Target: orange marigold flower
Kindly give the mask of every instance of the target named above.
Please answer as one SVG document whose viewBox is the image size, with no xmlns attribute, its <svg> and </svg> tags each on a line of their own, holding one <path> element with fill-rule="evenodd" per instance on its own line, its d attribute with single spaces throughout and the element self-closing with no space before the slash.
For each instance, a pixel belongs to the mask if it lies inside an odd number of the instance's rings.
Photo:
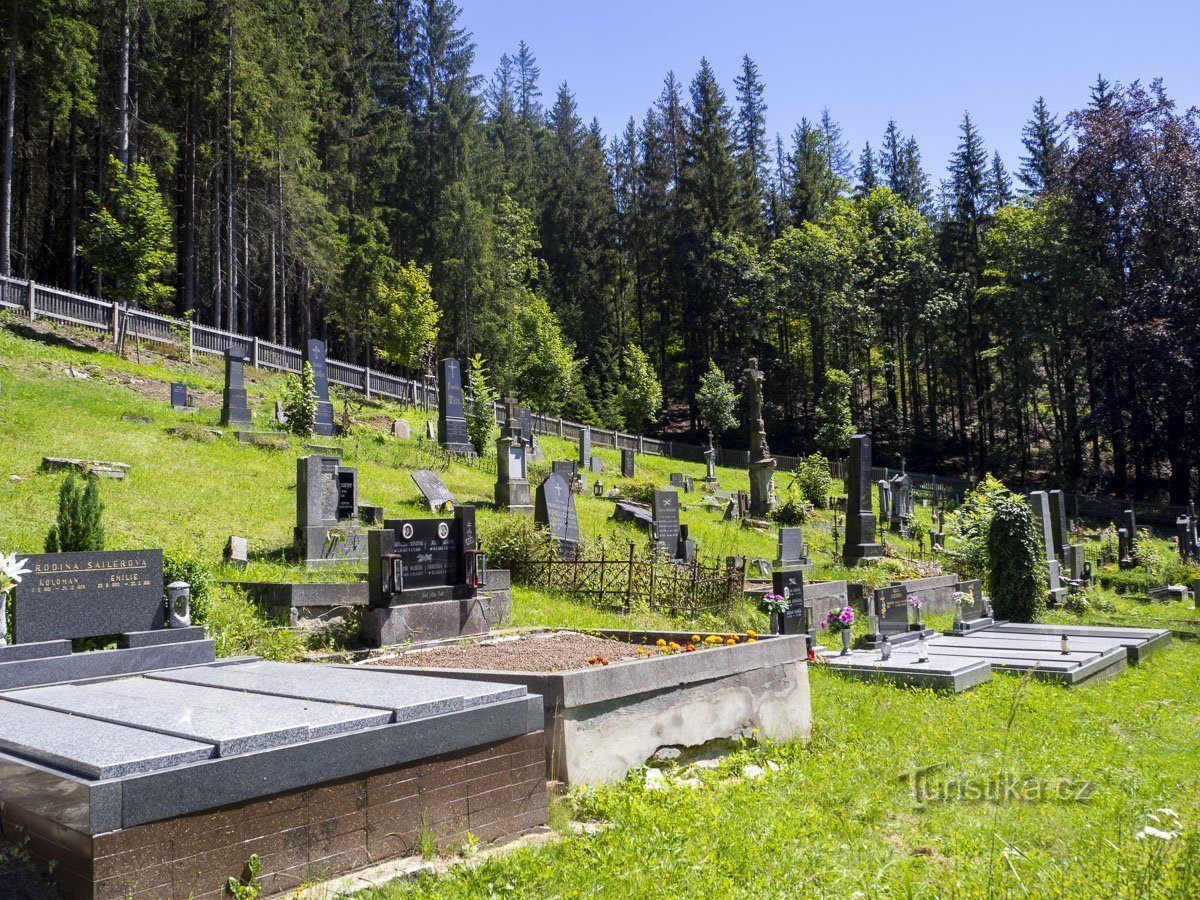
<svg viewBox="0 0 1200 900">
<path fill-rule="evenodd" d="M 729 638 L 725 640 L 726 645 L 733 645 L 737 643 L 737 640 L 734 638 Z"/>
<path fill-rule="evenodd" d="M 752 630 L 747 630 L 746 635 L 747 639 L 753 639 L 757 637 L 757 632 L 751 629 Z"/>
<path fill-rule="evenodd" d="M 656 641 L 656 646 L 661 647 L 665 647 L 668 643 L 663 639 L 661 638 Z"/>
<path fill-rule="evenodd" d="M 691 638 L 691 643 L 694 644 L 699 643 L 701 639 L 700 639 L 699 635 L 692 635 Z"/>
</svg>

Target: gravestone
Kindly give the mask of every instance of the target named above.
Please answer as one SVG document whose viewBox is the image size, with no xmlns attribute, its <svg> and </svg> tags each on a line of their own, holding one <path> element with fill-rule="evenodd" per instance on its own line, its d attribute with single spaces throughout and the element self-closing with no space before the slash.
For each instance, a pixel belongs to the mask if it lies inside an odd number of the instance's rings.
<svg viewBox="0 0 1200 900">
<path fill-rule="evenodd" d="M 695 541 L 689 538 L 688 527 L 686 524 L 681 524 L 675 558 L 682 562 L 690 564 L 695 559 L 696 549 Z"/>
<path fill-rule="evenodd" d="M 772 574 L 772 592 L 788 601 L 788 607 L 777 623 L 780 634 L 797 634 L 806 631 L 803 600 L 803 572 L 797 570 L 777 571 Z"/>
<path fill-rule="evenodd" d="M 226 426 L 234 424 L 249 424 L 252 420 L 248 405 L 244 379 L 244 367 L 247 360 L 245 349 L 240 346 L 232 346 L 225 351 L 225 382 L 222 400 L 221 423 Z"/>
<path fill-rule="evenodd" d="M 170 388 L 171 404 L 174 411 L 195 411 L 193 399 L 188 389 L 186 383 L 171 383 Z"/>
<path fill-rule="evenodd" d="M 909 609 L 907 588 L 903 585 L 897 585 L 873 590 L 873 607 L 872 619 L 875 626 L 875 642 L 881 641 L 886 634 L 894 643 L 899 637 L 902 643 L 911 634 L 915 640 L 917 632 L 909 632 Z"/>
<path fill-rule="evenodd" d="M 426 438 L 430 440 L 435 440 L 437 437 L 437 428 L 436 423 L 432 420 L 426 420 Z"/>
<path fill-rule="evenodd" d="M 966 635 L 990 627 L 995 624 L 983 594 L 983 584 L 981 580 L 976 579 L 957 583 L 955 591 L 966 595 L 968 601 L 958 608 L 956 620 L 947 634 Z"/>
<path fill-rule="evenodd" d="M 742 490 L 737 491 L 738 518 L 744 518 L 748 516 L 750 512 L 751 501 L 749 492 Z"/>
<path fill-rule="evenodd" d="M 411 477 L 428 503 L 431 511 L 436 512 L 445 510 L 456 505 L 455 498 L 436 473 L 428 470 L 414 470 Z"/>
<path fill-rule="evenodd" d="M 166 611 L 163 595 L 163 573 L 162 550 L 145 550 L 81 552 L 31 555 L 25 567 L 30 570 L 13 592 L 14 639 L 17 645 L 148 631 L 164 628 Z"/>
<path fill-rule="evenodd" d="M 1057 604 L 1066 598 L 1067 590 L 1061 583 L 1061 565 L 1055 556 L 1053 527 L 1049 495 L 1043 491 L 1033 491 L 1028 498 L 1037 518 L 1039 526 L 1039 533 L 1042 540 L 1045 556 L 1049 571 L 1048 588 L 1051 604 Z"/>
<path fill-rule="evenodd" d="M 672 487 L 683 489 L 684 485 L 684 477 L 682 473 L 671 473 L 669 477 L 669 482 Z"/>
<path fill-rule="evenodd" d="M 689 475 L 684 477 L 683 486 L 685 493 L 694 493 L 694 481 L 692 476 Z"/>
<path fill-rule="evenodd" d="M 274 416 L 277 423 L 281 425 L 286 425 L 288 421 L 285 409 L 281 401 L 275 401 L 274 408 Z"/>
<path fill-rule="evenodd" d="M 393 421 L 392 426 L 392 433 L 394 438 L 406 440 L 411 438 L 411 427 L 409 422 L 404 419 L 398 419 Z"/>
<path fill-rule="evenodd" d="M 563 551 L 570 555 L 580 542 L 580 535 L 578 517 L 574 495 L 571 490 L 569 482 L 557 473 L 552 472 L 537 489 L 535 503 L 535 523 L 547 527 L 552 537 Z"/>
<path fill-rule="evenodd" d="M 677 558 L 680 533 L 679 504 L 678 494 L 675 490 L 657 491 L 653 493 L 652 509 L 654 526 L 653 533 L 655 541 L 664 546 L 669 557 Z"/>
<path fill-rule="evenodd" d="M 593 455 L 590 459 L 590 471 L 594 474 L 598 475 L 603 473 L 603 462 L 600 457 Z"/>
<path fill-rule="evenodd" d="M 1133 551 L 1132 539 L 1127 528 L 1122 527 L 1117 529 L 1119 566 L 1123 569 L 1130 568 L 1134 565 L 1132 557 Z"/>
<path fill-rule="evenodd" d="M 877 559 L 883 555 L 883 545 L 876 542 L 876 520 L 872 510 L 870 479 L 872 464 L 872 442 L 870 437 L 864 434 L 856 434 L 851 439 L 849 469 L 847 477 L 847 501 L 845 542 L 843 548 L 843 562 L 849 568 L 860 562 Z"/>
<path fill-rule="evenodd" d="M 891 527 L 894 531 L 902 524 L 910 523 L 914 514 L 914 500 L 912 478 L 906 473 L 902 472 L 892 477 L 890 484 L 890 495 L 891 505 L 889 517 Z"/>
<path fill-rule="evenodd" d="M 1069 544 L 1069 524 L 1067 519 L 1065 497 L 1064 492 L 1060 490 L 1050 490 L 1048 494 L 1051 522 L 1051 527 L 1055 555 L 1061 562 L 1066 560 L 1066 549 Z"/>
<path fill-rule="evenodd" d="M 535 440 L 535 435 L 533 425 L 533 417 L 531 409 L 527 407 L 517 407 L 516 411 L 521 433 L 521 440 L 525 443 L 527 447 L 532 447 Z"/>
<path fill-rule="evenodd" d="M 246 538 L 231 535 L 228 540 L 223 551 L 223 559 L 226 564 L 243 570 L 248 565 L 248 542 Z"/>
<path fill-rule="evenodd" d="M 759 518 L 766 518 L 773 506 L 775 459 L 771 456 L 766 438 L 763 414 L 763 387 L 764 373 L 758 369 L 757 358 L 751 358 L 745 371 L 746 383 L 746 394 L 749 404 L 748 420 L 751 428 L 749 461 L 750 493 L 750 514 Z"/>
<path fill-rule="evenodd" d="M 705 483 L 711 486 L 715 486 L 719 483 L 716 474 L 717 451 L 710 444 L 709 448 L 704 451 L 704 455 L 706 468 Z"/>
<path fill-rule="evenodd" d="M 311 339 L 306 341 L 304 348 L 304 361 L 311 366 L 313 375 L 313 389 L 316 396 L 316 411 L 313 430 L 316 435 L 334 435 L 337 431 L 333 416 L 333 408 L 329 395 L 329 385 L 325 342 L 318 339 Z"/>
<path fill-rule="evenodd" d="M 478 545 L 474 506 L 459 506 L 452 518 L 387 520 L 383 529 L 370 531 L 368 590 L 370 608 L 363 613 L 363 638 L 371 646 L 391 645 L 407 641 L 440 639 L 485 633 L 507 613 L 506 607 L 485 590 L 487 575 L 486 560 Z"/>
<path fill-rule="evenodd" d="M 879 511 L 879 520 L 881 524 L 891 524 L 891 485 L 889 481 L 885 479 L 880 479 L 877 484 L 877 490 Z"/>
<path fill-rule="evenodd" d="M 294 532 L 294 548 L 296 555 L 309 567 L 359 561 L 366 557 L 367 546 L 366 535 L 359 524 L 357 468 L 342 466 L 338 457 L 314 454 L 297 459 L 297 522 Z"/>
<path fill-rule="evenodd" d="M 552 472 L 558 475 L 569 485 L 575 478 L 578 472 L 577 465 L 574 461 L 566 460 L 557 460 L 552 463 Z"/>
<path fill-rule="evenodd" d="M 590 427 L 584 426 L 580 432 L 578 446 L 578 463 L 580 467 L 590 469 L 591 463 L 591 431 Z"/>
<path fill-rule="evenodd" d="M 475 455 L 475 450 L 470 441 L 464 414 L 464 409 L 461 370 L 458 360 L 454 358 L 447 358 L 439 361 L 439 397 L 438 440 L 443 447 L 451 452 L 471 456 Z"/>
<path fill-rule="evenodd" d="M 774 567 L 778 571 L 793 571 L 806 572 L 812 568 L 808 553 L 808 549 L 804 541 L 802 529 L 798 527 L 780 528 L 777 543 L 777 556 Z"/>
<path fill-rule="evenodd" d="M 526 513 L 534 512 L 530 499 L 530 486 L 528 481 L 527 448 L 520 442 L 520 426 L 515 414 L 515 403 L 510 396 L 506 403 L 506 419 L 496 443 L 497 463 L 497 479 L 494 491 L 494 496 L 497 507 L 511 512 Z"/>
<path fill-rule="evenodd" d="M 622 477 L 629 478 L 635 477 L 636 472 L 635 451 L 631 449 L 622 449 L 621 454 L 621 469 Z"/>
</svg>

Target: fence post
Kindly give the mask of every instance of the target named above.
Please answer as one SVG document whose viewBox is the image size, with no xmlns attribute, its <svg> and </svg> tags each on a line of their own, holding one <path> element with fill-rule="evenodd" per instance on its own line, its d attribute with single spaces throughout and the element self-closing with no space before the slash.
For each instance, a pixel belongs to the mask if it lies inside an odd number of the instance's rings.
<svg viewBox="0 0 1200 900">
<path fill-rule="evenodd" d="M 119 339 L 120 315 L 120 306 L 118 301 L 114 300 L 111 305 L 112 309 L 111 321 L 112 339 L 115 345 Z"/>
<path fill-rule="evenodd" d="M 29 279 L 27 287 L 27 310 L 29 319 L 31 323 L 36 320 L 35 295 L 35 283 L 33 279 Z"/>
<path fill-rule="evenodd" d="M 627 613 L 631 608 L 633 599 L 634 583 L 635 559 L 636 547 L 634 541 L 630 540 L 629 545 L 628 570 L 625 601 L 625 606 Z"/>
<path fill-rule="evenodd" d="M 188 324 L 188 346 L 189 362 L 194 362 L 194 347 L 195 323 L 189 319 Z"/>
</svg>

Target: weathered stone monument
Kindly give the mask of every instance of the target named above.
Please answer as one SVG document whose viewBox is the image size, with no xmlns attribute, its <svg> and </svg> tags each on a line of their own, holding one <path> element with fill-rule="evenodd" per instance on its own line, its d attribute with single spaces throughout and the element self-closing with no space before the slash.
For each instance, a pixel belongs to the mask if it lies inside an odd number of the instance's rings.
<svg viewBox="0 0 1200 900">
<path fill-rule="evenodd" d="M 914 515 L 914 495 L 911 477 L 903 470 L 890 480 L 890 503 L 889 520 L 892 530 L 900 530 L 901 525 L 909 525 Z"/>
<path fill-rule="evenodd" d="M 746 395 L 749 401 L 749 419 L 751 430 L 749 462 L 750 490 L 750 515 L 759 518 L 767 516 L 773 506 L 774 475 L 776 460 L 771 457 L 766 438 L 763 416 L 763 394 L 762 390 L 764 374 L 758 367 L 757 358 L 751 358 L 745 371 L 746 381 Z"/>
<path fill-rule="evenodd" d="M 510 397 L 506 401 L 506 419 L 496 443 L 497 453 L 497 480 L 495 486 L 495 500 L 497 507 L 512 512 L 533 513 L 528 479 L 527 450 L 520 440 L 520 425 L 515 413 L 515 400 Z"/>
<path fill-rule="evenodd" d="M 445 449 L 458 454 L 474 456 L 476 451 L 470 441 L 465 418 L 460 364 L 456 358 L 447 358 L 439 361 L 439 413 L 437 429 L 439 442 Z"/>
<path fill-rule="evenodd" d="M 313 429 L 315 434 L 328 436 L 337 433 L 337 428 L 334 422 L 333 409 L 329 394 L 328 370 L 326 359 L 326 346 L 324 341 L 317 339 L 306 340 L 304 351 L 304 361 L 310 365 L 313 373 L 313 387 L 316 398 L 316 410 Z"/>
<path fill-rule="evenodd" d="M 675 557 L 677 561 L 689 564 L 695 560 L 696 554 L 696 542 L 690 538 L 687 524 L 680 524 L 679 537 Z"/>
<path fill-rule="evenodd" d="M 478 547 L 474 506 L 459 506 L 452 518 L 387 520 L 383 529 L 369 532 L 369 588 L 370 608 L 363 614 L 363 639 L 371 646 L 387 646 L 410 640 L 422 641 L 484 633 L 508 613 L 486 591 L 486 559 Z"/>
<path fill-rule="evenodd" d="M 294 548 L 296 556 L 310 568 L 326 565 L 360 561 L 366 558 L 367 538 L 359 523 L 357 478 L 356 468 L 342 466 L 337 457 L 315 454 L 297 459 L 297 522 L 294 532 Z"/>
<path fill-rule="evenodd" d="M 861 562 L 876 559 L 883 555 L 883 545 L 876 542 L 876 519 L 872 509 L 870 482 L 872 463 L 872 440 L 867 434 L 857 434 L 851 437 L 847 484 L 846 531 L 843 549 L 843 562 L 849 568 Z"/>
<path fill-rule="evenodd" d="M 225 350 L 225 382 L 223 391 L 221 421 L 222 425 L 249 424 L 252 420 L 248 405 L 244 379 L 244 365 L 248 361 L 245 349 L 238 344 Z"/>
<path fill-rule="evenodd" d="M 398 419 L 393 421 L 392 426 L 392 436 L 398 439 L 407 440 L 411 438 L 411 425 L 406 419 Z"/>
<path fill-rule="evenodd" d="M 579 523 L 574 493 L 570 490 L 570 483 L 556 472 L 552 472 L 536 490 L 535 523 L 546 527 L 555 541 L 561 554 L 569 557 L 573 556 L 580 543 Z"/>
<path fill-rule="evenodd" d="M 668 556 L 673 559 L 678 555 L 680 532 L 679 505 L 678 494 L 675 490 L 654 491 L 652 508 L 653 520 L 653 536 L 655 541 L 664 547 Z"/>
<path fill-rule="evenodd" d="M 718 480 L 716 474 L 716 467 L 718 454 L 717 450 L 713 447 L 710 440 L 710 445 L 704 452 L 704 456 L 706 468 L 705 483 L 711 488 L 715 488 L 719 486 Z"/>
<path fill-rule="evenodd" d="M 440 512 L 447 511 L 457 505 L 454 496 L 436 473 L 429 470 L 415 470 L 410 475 L 427 502 L 432 512 Z"/>
<path fill-rule="evenodd" d="M 813 567 L 808 555 L 808 549 L 803 537 L 803 530 L 799 527 L 780 528 L 777 543 L 777 557 L 774 564 L 775 571 L 794 571 L 805 572 L 810 571 Z"/>
<path fill-rule="evenodd" d="M 631 449 L 622 449 L 621 454 L 621 469 L 622 477 L 629 478 L 635 477 L 636 472 L 635 451 Z"/>
<path fill-rule="evenodd" d="M 1061 565 L 1055 554 L 1055 543 L 1051 513 L 1050 497 L 1043 491 L 1034 491 L 1029 496 L 1029 502 L 1037 517 L 1049 573 L 1048 583 L 1049 597 L 1052 604 L 1056 604 L 1064 600 L 1068 592 L 1061 582 Z"/>
<path fill-rule="evenodd" d="M 1067 515 L 1065 495 L 1062 490 L 1053 490 L 1048 493 L 1056 558 L 1060 560 L 1064 577 L 1070 582 L 1077 583 L 1084 579 L 1085 569 L 1085 560 L 1082 546 L 1070 544 L 1070 525 Z"/>
<path fill-rule="evenodd" d="M 579 453 L 578 462 L 580 469 L 591 471 L 591 451 L 592 441 L 591 428 L 585 425 L 580 431 L 578 446 Z"/>
<path fill-rule="evenodd" d="M 880 479 L 877 483 L 877 489 L 879 513 L 879 523 L 882 525 L 890 525 L 891 521 L 891 483 L 886 479 Z"/>
</svg>

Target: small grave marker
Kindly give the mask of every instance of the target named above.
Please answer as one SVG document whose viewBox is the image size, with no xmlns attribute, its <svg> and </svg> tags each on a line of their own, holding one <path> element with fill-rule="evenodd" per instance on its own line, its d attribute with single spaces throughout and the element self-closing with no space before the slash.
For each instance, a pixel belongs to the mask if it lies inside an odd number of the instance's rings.
<svg viewBox="0 0 1200 900">
<path fill-rule="evenodd" d="M 428 470 L 416 470 L 412 472 L 412 477 L 418 488 L 429 504 L 431 511 L 437 512 L 457 504 L 452 494 L 436 473 Z"/>
<path fill-rule="evenodd" d="M 535 503 L 535 523 L 546 526 L 549 530 L 551 535 L 561 546 L 574 547 L 580 543 L 579 523 L 574 494 L 571 491 L 569 482 L 553 471 L 537 489 Z"/>
</svg>

